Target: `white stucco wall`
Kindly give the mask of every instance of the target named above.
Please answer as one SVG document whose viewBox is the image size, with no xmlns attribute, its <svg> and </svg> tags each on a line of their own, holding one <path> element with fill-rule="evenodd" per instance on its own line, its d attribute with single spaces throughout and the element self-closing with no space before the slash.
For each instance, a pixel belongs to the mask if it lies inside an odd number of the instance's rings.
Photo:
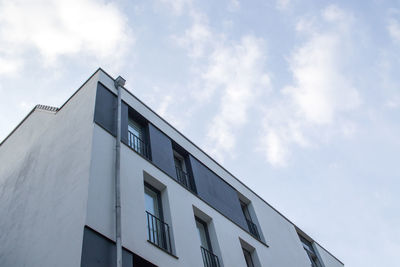
<svg viewBox="0 0 400 267">
<path fill-rule="evenodd" d="M 93 117 L 96 83 L 94 76 L 60 111 L 55 114 L 40 110 L 35 110 L 15 132 L 0 146 L 0 266 L 6 267 L 33 266 L 79 266 L 82 246 L 82 236 L 86 213 L 92 132 L 93 124 Z"/>
<path fill-rule="evenodd" d="M 93 122 L 96 87 L 99 80 L 113 91 L 113 80 L 100 70 L 84 86 L 56 115 L 36 109 L 0 148 L 0 266 L 80 266 L 83 231 L 85 224 L 113 240 L 115 235 L 114 204 L 114 166 L 115 138 Z M 308 267 L 308 261 L 293 225 L 286 219 L 218 165 L 169 125 L 127 92 L 123 91 L 123 99 L 167 135 L 235 188 L 250 201 L 267 246 L 254 238 L 129 148 L 122 144 L 121 151 L 122 241 L 126 248 L 160 266 L 203 266 L 195 223 L 193 206 L 212 218 L 209 227 L 213 247 L 224 267 L 245 266 L 239 238 L 255 249 L 261 266 L 298 267 Z M 144 172 L 163 185 L 162 197 L 165 220 L 171 227 L 174 251 L 178 259 L 157 248 L 147 241 L 147 234 L 143 186 Z M 342 265 L 324 250 L 317 248 L 326 267 L 338 267 Z"/>
<path fill-rule="evenodd" d="M 309 263 L 294 226 L 286 219 L 218 165 L 159 117 L 127 92 L 123 91 L 123 100 L 145 117 L 176 142 L 234 187 L 243 195 L 250 200 L 256 214 L 258 222 L 268 247 L 258 241 L 218 212 L 176 182 L 149 162 L 124 145 L 121 150 L 122 222 L 122 236 L 123 245 L 130 250 L 160 266 L 203 266 L 193 213 L 193 205 L 212 218 L 211 232 L 215 229 L 213 247 L 225 267 L 246 266 L 240 246 L 239 237 L 254 248 L 262 266 L 299 267 L 308 267 Z M 114 153 L 115 139 L 100 127 L 95 125 L 93 136 L 93 145 L 88 206 L 87 225 L 114 240 L 114 185 L 113 181 L 114 171 Z M 164 210 L 168 207 L 169 211 L 166 221 L 170 226 L 173 232 L 174 246 L 178 260 L 147 242 L 147 234 L 143 185 L 144 171 L 149 174 L 165 186 L 163 199 L 168 199 L 168 203 L 163 202 Z M 100 78 L 101 82 L 116 93 L 113 86 L 113 81 L 104 73 Z M 331 264 L 331 260 L 326 260 L 325 267 L 337 267 Z M 328 253 L 325 257 L 331 257 Z"/>
</svg>

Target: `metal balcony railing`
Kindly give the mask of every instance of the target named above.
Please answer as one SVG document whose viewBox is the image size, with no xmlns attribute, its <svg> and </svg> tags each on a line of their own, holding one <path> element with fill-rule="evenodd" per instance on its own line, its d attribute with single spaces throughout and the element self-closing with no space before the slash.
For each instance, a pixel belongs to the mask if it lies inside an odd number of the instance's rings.
<svg viewBox="0 0 400 267">
<path fill-rule="evenodd" d="M 164 222 L 163 221 L 152 214 L 146 211 L 147 218 L 148 232 L 148 241 L 165 250 L 172 254 L 172 249 L 171 245 L 170 232 L 169 225 Z"/>
<path fill-rule="evenodd" d="M 246 219 L 249 230 L 249 231 L 255 238 L 260 240 L 260 236 L 258 230 L 257 225 L 255 224 L 250 220 Z"/>
<path fill-rule="evenodd" d="M 128 145 L 137 152 L 143 156 L 147 158 L 149 158 L 149 149 L 147 144 L 141 139 L 133 133 L 129 131 L 128 132 Z"/>
<path fill-rule="evenodd" d="M 205 267 L 220 267 L 219 261 L 217 256 L 210 251 L 205 248 L 201 246 L 201 250 L 203 261 Z"/>
<path fill-rule="evenodd" d="M 184 186 L 189 189 L 191 189 L 189 175 L 185 172 L 183 171 L 181 167 L 177 166 L 175 166 L 177 178 L 178 182 L 182 184 Z"/>
</svg>

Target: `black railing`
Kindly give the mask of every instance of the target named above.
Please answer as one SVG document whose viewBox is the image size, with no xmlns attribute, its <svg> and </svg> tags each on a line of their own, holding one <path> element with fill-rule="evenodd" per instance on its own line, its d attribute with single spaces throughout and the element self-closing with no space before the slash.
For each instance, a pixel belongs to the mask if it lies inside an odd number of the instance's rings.
<svg viewBox="0 0 400 267">
<path fill-rule="evenodd" d="M 246 219 L 249 230 L 252 235 L 256 238 L 260 240 L 260 236 L 258 230 L 257 225 L 255 224 L 250 220 Z"/>
<path fill-rule="evenodd" d="M 190 184 L 189 175 L 185 172 L 183 171 L 181 167 L 177 166 L 175 166 L 177 178 L 178 182 L 180 183 L 187 188 L 190 189 Z"/>
<path fill-rule="evenodd" d="M 148 145 L 141 139 L 133 133 L 129 131 L 128 132 L 128 145 L 137 152 L 147 158 L 149 158 L 149 152 Z"/>
<path fill-rule="evenodd" d="M 201 250 L 203 261 L 205 267 L 220 267 L 219 261 L 217 256 L 210 251 L 205 248 L 201 246 Z"/>
<path fill-rule="evenodd" d="M 168 224 L 167 224 L 152 214 L 146 211 L 147 216 L 148 234 L 148 241 L 149 241 L 159 247 L 169 252 L 170 253 L 172 253 L 171 241 L 170 236 L 170 230 Z"/>
</svg>

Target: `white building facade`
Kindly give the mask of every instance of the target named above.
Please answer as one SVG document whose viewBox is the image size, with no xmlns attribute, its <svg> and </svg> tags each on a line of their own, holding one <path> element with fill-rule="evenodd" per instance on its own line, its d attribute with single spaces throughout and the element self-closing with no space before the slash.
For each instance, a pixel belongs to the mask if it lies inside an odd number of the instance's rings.
<svg viewBox="0 0 400 267">
<path fill-rule="evenodd" d="M 121 212 L 123 259 L 123 266 L 239 267 L 341 267 L 345 265 L 252 191 L 128 91 L 123 88 L 122 93 L 121 128 Z M 115 231 L 115 162 L 117 90 L 114 85 L 114 79 L 99 68 L 61 108 L 54 108 L 37 105 L 0 145 L 0 266 L 96 266 L 103 267 L 116 266 Z"/>
</svg>

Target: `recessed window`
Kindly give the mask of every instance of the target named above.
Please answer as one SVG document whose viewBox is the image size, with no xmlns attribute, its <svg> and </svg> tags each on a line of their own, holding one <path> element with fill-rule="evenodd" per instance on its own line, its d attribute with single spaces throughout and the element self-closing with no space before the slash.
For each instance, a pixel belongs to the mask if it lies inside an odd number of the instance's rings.
<svg viewBox="0 0 400 267">
<path fill-rule="evenodd" d="M 241 207 L 242 211 L 247 223 L 249 231 L 255 238 L 260 239 L 260 235 L 256 224 L 253 221 L 250 215 L 249 208 L 249 204 L 247 204 L 240 200 Z"/>
<path fill-rule="evenodd" d="M 178 152 L 174 151 L 174 161 L 176 173 L 177 178 L 178 182 L 185 186 L 186 188 L 190 188 L 190 181 L 189 176 L 187 172 L 185 161 L 184 159 Z"/>
<path fill-rule="evenodd" d="M 145 130 L 143 126 L 134 120 L 130 118 L 128 122 L 128 145 L 137 152 L 142 155 L 148 158 L 148 147 L 145 140 Z"/>
<path fill-rule="evenodd" d="M 160 192 L 149 184 L 145 184 L 144 193 L 145 191 L 145 207 L 146 211 L 148 236 L 148 241 L 165 250 L 172 254 L 172 252 L 170 233 L 169 225 L 163 221 L 163 216 L 161 198 Z"/>
<path fill-rule="evenodd" d="M 249 267 L 254 267 L 253 259 L 252 258 L 252 253 L 246 249 L 244 248 L 242 248 L 243 254 L 246 262 L 246 266 Z"/>
<path fill-rule="evenodd" d="M 314 267 L 322 267 L 322 266 L 317 256 L 313 247 L 312 243 L 303 237 L 304 236 L 299 235 L 300 240 L 302 243 L 304 250 L 305 250 L 310 261 L 311 266 Z"/>
<path fill-rule="evenodd" d="M 219 261 L 218 258 L 213 252 L 212 248 L 208 231 L 207 223 L 196 217 L 195 216 L 196 225 L 200 242 L 200 247 L 202 255 L 203 261 L 205 267 L 220 267 Z"/>
</svg>

